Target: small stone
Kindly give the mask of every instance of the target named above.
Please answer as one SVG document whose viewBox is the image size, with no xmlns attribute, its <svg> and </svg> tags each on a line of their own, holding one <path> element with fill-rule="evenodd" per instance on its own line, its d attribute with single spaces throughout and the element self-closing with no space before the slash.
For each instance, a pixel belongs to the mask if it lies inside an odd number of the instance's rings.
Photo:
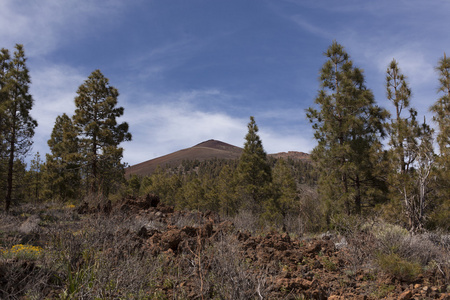
<svg viewBox="0 0 450 300">
<path fill-rule="evenodd" d="M 40 221 L 41 223 L 41 219 L 36 215 L 32 215 L 34 216 L 30 216 L 24 223 L 23 222 L 19 228 L 19 231 L 26 234 L 35 233 L 39 231 L 40 227 L 39 226 Z"/>
<path fill-rule="evenodd" d="M 407 300 L 411 299 L 412 295 L 412 293 L 409 289 L 408 291 L 406 291 L 399 295 L 398 300 Z"/>
</svg>

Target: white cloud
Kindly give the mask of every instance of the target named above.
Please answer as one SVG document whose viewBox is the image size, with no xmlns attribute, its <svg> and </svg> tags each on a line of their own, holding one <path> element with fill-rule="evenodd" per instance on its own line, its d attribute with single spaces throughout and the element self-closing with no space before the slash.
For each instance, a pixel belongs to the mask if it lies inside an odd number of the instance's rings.
<svg viewBox="0 0 450 300">
<path fill-rule="evenodd" d="M 84 35 L 87 31 L 91 32 L 96 28 L 92 25 L 99 20 L 113 24 L 113 20 L 118 21 L 114 15 L 120 12 L 122 7 L 126 5 L 125 2 L 117 0 L 103 3 L 90 1 L 68 0 L 61 1 L 57 0 L 23 1 L 25 0 L 3 0 L 0 5 L 0 39 L 2 43 L 1 47 L 12 49 L 15 43 L 25 44 L 27 55 L 31 57 L 49 53 L 66 42 L 72 42 L 76 39 Z M 109 18 L 99 18 L 104 15 L 109 15 Z"/>
<path fill-rule="evenodd" d="M 31 114 L 38 122 L 38 126 L 35 131 L 33 152 L 48 153 L 47 141 L 50 137 L 57 116 L 65 113 L 71 116 L 75 109 L 74 100 L 78 87 L 83 83 L 86 78 L 78 71 L 66 66 L 59 66 L 55 65 L 41 68 L 35 68 L 30 72 L 32 81 L 30 92 L 35 101 Z"/>
<path fill-rule="evenodd" d="M 368 49 L 364 50 L 365 61 L 372 65 L 373 68 L 376 69 L 381 76 L 386 74 L 386 71 L 392 59 L 396 60 L 403 74 L 408 77 L 408 82 L 413 86 L 420 87 L 420 86 L 432 84 L 436 80 L 436 75 L 434 70 L 434 66 L 431 62 L 430 58 L 425 54 L 423 49 L 421 49 L 419 45 L 415 45 L 409 44 L 402 47 L 390 47 L 385 44 L 386 48 L 371 47 L 372 51 Z"/>
<path fill-rule="evenodd" d="M 300 132 L 296 133 L 292 133 L 276 132 L 271 129 L 267 129 L 265 130 L 261 129 L 260 133 L 260 137 L 262 141 L 264 148 L 267 153 L 275 153 L 293 151 L 297 151 L 301 152 L 310 153 L 316 144 L 315 140 L 302 137 Z"/>
</svg>

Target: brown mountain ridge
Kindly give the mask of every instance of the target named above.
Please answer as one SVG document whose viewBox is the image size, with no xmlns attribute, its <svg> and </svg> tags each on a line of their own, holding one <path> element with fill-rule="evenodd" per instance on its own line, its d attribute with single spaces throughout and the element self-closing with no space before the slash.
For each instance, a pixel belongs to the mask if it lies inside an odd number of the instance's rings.
<svg viewBox="0 0 450 300">
<path fill-rule="evenodd" d="M 125 169 L 125 176 L 136 175 L 143 176 L 150 175 L 155 171 L 158 166 L 164 167 L 167 166 L 174 167 L 180 165 L 183 160 L 195 160 L 202 161 L 215 158 L 222 159 L 238 159 L 242 153 L 243 149 L 217 140 L 212 139 L 198 144 L 192 147 L 184 149 L 153 159 L 131 166 Z M 301 152 L 290 151 L 288 152 L 284 152 L 268 155 L 277 158 L 289 158 L 301 160 L 309 160 L 309 154 Z"/>
</svg>

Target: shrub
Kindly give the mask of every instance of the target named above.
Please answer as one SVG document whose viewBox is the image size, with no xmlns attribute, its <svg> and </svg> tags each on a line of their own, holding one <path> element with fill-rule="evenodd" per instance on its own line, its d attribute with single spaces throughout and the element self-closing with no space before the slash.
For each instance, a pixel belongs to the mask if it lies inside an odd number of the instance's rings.
<svg viewBox="0 0 450 300">
<path fill-rule="evenodd" d="M 377 256 L 377 263 L 379 266 L 385 273 L 395 277 L 395 278 L 400 280 L 409 282 L 415 280 L 422 270 L 420 264 L 408 261 L 400 257 L 398 254 L 394 253 L 389 254 L 379 253 Z"/>
</svg>

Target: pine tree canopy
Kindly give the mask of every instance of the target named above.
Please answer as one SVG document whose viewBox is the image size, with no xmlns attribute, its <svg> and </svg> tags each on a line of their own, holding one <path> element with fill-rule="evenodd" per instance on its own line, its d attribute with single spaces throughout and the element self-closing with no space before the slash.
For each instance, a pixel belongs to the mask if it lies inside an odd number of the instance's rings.
<svg viewBox="0 0 450 300">
<path fill-rule="evenodd" d="M 23 45 L 17 44 L 12 59 L 7 49 L 0 50 L 0 135 L 1 139 L 0 152 L 0 158 L 7 160 L 7 178 L 5 202 L 5 210 L 8 212 L 12 199 L 15 169 L 15 161 L 23 157 L 30 149 L 32 145 L 32 139 L 37 122 L 30 116 L 30 112 L 33 106 L 33 99 L 29 92 L 29 88 L 31 81 L 26 63 L 26 59 Z"/>
<path fill-rule="evenodd" d="M 82 154 L 85 158 L 87 177 L 92 179 L 89 185 L 93 188 L 101 182 L 104 186 L 103 188 L 109 189 L 109 184 L 113 178 L 123 177 L 123 164 L 120 162 L 122 158 L 123 148 L 118 147 L 121 142 L 130 141 L 132 136 L 128 131 L 128 124 L 125 122 L 118 124 L 116 119 L 123 115 L 124 111 L 123 107 L 116 107 L 118 100 L 118 93 L 117 89 L 109 85 L 109 80 L 102 74 L 100 70 L 95 70 L 79 88 L 75 100 L 76 109 L 73 120 L 81 135 L 80 141 Z M 115 170 L 119 173 L 113 175 Z"/>
<path fill-rule="evenodd" d="M 245 138 L 244 150 L 240 158 L 237 170 L 237 175 L 242 196 L 246 204 L 244 205 L 253 210 L 258 210 L 262 202 L 267 198 L 268 186 L 272 179 L 271 172 L 271 168 L 267 160 L 267 155 L 263 148 L 262 143 L 257 133 L 258 129 L 254 117 L 252 116 L 248 125 L 248 132 Z"/>
<path fill-rule="evenodd" d="M 330 201 L 337 201 L 343 205 L 347 214 L 353 211 L 360 213 L 363 205 L 368 205 L 374 192 L 370 189 L 377 184 L 374 165 L 379 159 L 379 154 L 381 147 L 380 139 L 384 134 L 384 121 L 388 114 L 385 110 L 375 105 L 375 101 L 372 92 L 366 87 L 362 70 L 355 67 L 342 46 L 334 41 L 325 53 L 327 60 L 321 70 L 321 89 L 315 100 L 320 109 L 311 108 L 307 109 L 307 115 L 315 131 L 314 135 L 318 143 L 313 152 L 313 159 L 317 162 L 320 169 L 322 188 L 322 196 Z"/>
</svg>

